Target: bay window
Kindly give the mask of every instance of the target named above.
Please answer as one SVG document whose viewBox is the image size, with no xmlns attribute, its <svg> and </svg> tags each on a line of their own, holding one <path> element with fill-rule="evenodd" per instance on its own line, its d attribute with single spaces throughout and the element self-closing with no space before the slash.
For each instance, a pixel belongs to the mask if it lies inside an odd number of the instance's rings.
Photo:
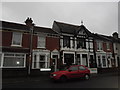
<svg viewBox="0 0 120 90">
<path fill-rule="evenodd" d="M 48 68 L 49 68 L 49 55 L 45 54 L 41 54 L 37 53 L 38 54 L 33 54 L 32 68 L 35 69 Z"/>
<path fill-rule="evenodd" d="M 107 66 L 106 65 L 106 60 L 105 56 L 102 56 L 103 67 Z"/>
</svg>

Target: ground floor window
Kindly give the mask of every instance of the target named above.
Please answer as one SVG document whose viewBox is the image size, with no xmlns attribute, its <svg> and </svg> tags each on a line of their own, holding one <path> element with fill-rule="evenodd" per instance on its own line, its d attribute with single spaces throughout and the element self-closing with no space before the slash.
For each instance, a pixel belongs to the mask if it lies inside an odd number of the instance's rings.
<svg viewBox="0 0 120 90">
<path fill-rule="evenodd" d="M 82 54 L 82 65 L 88 66 L 87 61 L 87 54 Z"/>
<path fill-rule="evenodd" d="M 98 56 L 98 67 L 102 67 L 101 64 L 101 58 L 102 57 Z"/>
<path fill-rule="evenodd" d="M 103 67 L 107 66 L 106 65 L 106 60 L 105 56 L 102 56 Z"/>
<path fill-rule="evenodd" d="M 81 65 L 81 59 L 80 54 L 77 54 L 77 59 L 76 63 L 79 65 Z"/>
<path fill-rule="evenodd" d="M 106 55 L 107 54 L 102 54 L 100 55 L 101 54 L 97 55 L 97 66 L 100 68 L 104 68 L 108 67 L 108 66 L 110 62 L 107 61 L 109 61 Z"/>
<path fill-rule="evenodd" d="M 32 68 L 35 69 L 45 68 L 49 68 L 49 55 L 43 54 L 36 53 L 38 54 L 33 54 Z"/>
<path fill-rule="evenodd" d="M 2 57 L 0 61 L 3 63 L 0 63 L 1 65 L 1 67 L 5 68 L 3 67 L 8 68 L 15 68 L 13 67 L 17 68 L 21 68 L 25 67 L 26 58 L 26 54 L 16 53 L 4 53 L 3 55 L 3 59 Z M 1 58 L 1 54 L 0 56 Z"/>
<path fill-rule="evenodd" d="M 68 65 L 72 65 L 74 62 L 74 54 L 68 53 L 64 53 L 64 63 Z"/>
</svg>

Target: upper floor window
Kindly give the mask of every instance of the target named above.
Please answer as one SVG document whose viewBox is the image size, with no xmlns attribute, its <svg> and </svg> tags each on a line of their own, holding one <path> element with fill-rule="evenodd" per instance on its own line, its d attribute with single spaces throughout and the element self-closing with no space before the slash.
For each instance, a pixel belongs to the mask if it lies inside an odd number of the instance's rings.
<svg viewBox="0 0 120 90">
<path fill-rule="evenodd" d="M 102 42 L 97 42 L 97 50 L 103 50 L 103 47 Z"/>
<path fill-rule="evenodd" d="M 106 43 L 106 46 L 107 50 L 110 50 L 110 43 Z"/>
<path fill-rule="evenodd" d="M 63 39 L 63 47 L 71 48 L 70 47 L 70 37 L 66 36 L 64 36 Z"/>
<path fill-rule="evenodd" d="M 45 48 L 45 44 L 46 40 L 45 36 L 38 36 L 38 42 L 37 47 L 40 48 Z"/>
<path fill-rule="evenodd" d="M 77 41 L 77 49 L 80 48 L 85 49 L 86 47 L 86 43 L 85 39 L 78 38 Z"/>
<path fill-rule="evenodd" d="M 22 33 L 17 32 L 13 32 L 12 43 L 12 45 L 19 46 L 23 45 L 22 44 Z"/>
</svg>

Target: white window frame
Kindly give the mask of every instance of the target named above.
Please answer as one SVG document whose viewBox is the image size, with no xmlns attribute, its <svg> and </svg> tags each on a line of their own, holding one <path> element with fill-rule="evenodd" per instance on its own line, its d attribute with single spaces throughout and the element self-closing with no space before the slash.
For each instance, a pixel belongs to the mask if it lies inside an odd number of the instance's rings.
<svg viewBox="0 0 120 90">
<path fill-rule="evenodd" d="M 46 36 L 42 36 L 38 35 L 37 46 L 37 48 L 44 48 L 46 47 Z M 42 46 L 40 47 L 39 44 L 41 36 L 43 39 L 44 37 L 44 46 Z"/>
<path fill-rule="evenodd" d="M 100 54 L 96 55 L 97 57 L 97 67 L 99 67 L 98 64 L 98 56 L 100 56 L 100 58 L 101 68 L 107 68 L 108 64 L 107 63 L 106 54 Z M 105 58 L 106 66 L 103 66 L 103 57 L 101 56 L 105 56 Z"/>
<path fill-rule="evenodd" d="M 82 55 L 87 55 L 87 59 L 86 63 L 89 68 L 89 62 L 88 53 L 81 53 L 81 64 L 83 64 L 83 59 Z"/>
<path fill-rule="evenodd" d="M 3 57 L 4 53 L 0 53 L 1 55 L 1 59 L 0 57 L 1 61 L 0 68 L 2 68 L 3 64 Z"/>
<path fill-rule="evenodd" d="M 110 50 L 110 43 L 108 43 L 110 42 L 106 43 L 106 46 L 107 50 Z"/>
<path fill-rule="evenodd" d="M 103 42 L 99 41 L 97 41 L 97 51 L 103 51 Z"/>
<path fill-rule="evenodd" d="M 102 67 L 105 68 L 107 67 L 107 61 L 106 56 L 107 55 L 101 55 L 102 59 L 101 57 L 102 61 Z M 104 58 L 105 60 L 106 65 L 104 67 L 103 62 L 103 56 L 106 57 Z"/>
<path fill-rule="evenodd" d="M 3 53 L 2 56 L 1 64 L 1 68 L 25 68 L 26 66 L 26 54 L 24 53 Z M 13 66 L 10 66 L 6 67 L 8 66 L 3 66 L 5 54 L 14 54 L 13 58 L 14 57 L 17 57 L 14 55 L 19 54 L 24 54 L 24 66 L 15 66 L 11 67 Z M 5 56 L 8 57 L 10 56 Z"/>
<path fill-rule="evenodd" d="M 45 54 L 40 54 L 39 57 L 40 60 L 40 55 L 43 56 L 45 56 L 45 61 L 40 61 L 40 63 L 44 63 L 45 65 L 44 69 L 45 68 L 47 68 L 47 65 L 49 62 L 47 60 L 47 55 Z M 40 66 L 40 68 L 41 68 L 41 67 Z M 46 63 L 47 63 L 47 64 L 46 64 Z"/>
<path fill-rule="evenodd" d="M 10 46 L 16 46 L 21 47 L 22 45 L 22 38 L 23 34 L 20 32 L 13 32 L 12 37 L 12 45 Z M 20 45 L 14 44 L 14 38 L 15 40 L 14 35 L 17 34 L 19 33 L 21 38 L 20 39 Z"/>
<path fill-rule="evenodd" d="M 67 64 L 64 62 L 64 54 L 74 54 L 74 63 L 71 64 L 75 64 L 75 52 L 63 52 L 63 64 Z"/>
<path fill-rule="evenodd" d="M 97 67 L 99 67 L 98 64 L 98 56 L 100 56 L 100 63 L 102 68 L 102 66 L 101 55 L 97 55 L 96 59 L 97 57 Z"/>
<path fill-rule="evenodd" d="M 37 52 L 33 54 L 32 69 L 41 69 L 39 70 L 43 69 L 49 69 L 50 64 L 50 60 L 47 60 L 51 58 L 46 57 L 50 54 L 49 53 L 45 53 L 44 51 L 44 53 L 40 52 L 37 53 Z M 34 67 L 34 55 L 36 55 L 36 57 L 37 61 L 36 59 L 37 63 L 39 63 L 39 66 L 42 61 L 40 61 L 40 55 L 44 55 L 45 57 L 45 63 L 44 61 L 45 65 L 45 68 L 40 68 L 42 67 L 37 68 L 39 67 Z M 47 64 L 46 65 L 46 63 L 47 63 Z M 48 66 L 48 67 L 47 68 L 47 66 Z M 43 70 L 43 71 L 44 71 L 45 70 Z"/>
</svg>

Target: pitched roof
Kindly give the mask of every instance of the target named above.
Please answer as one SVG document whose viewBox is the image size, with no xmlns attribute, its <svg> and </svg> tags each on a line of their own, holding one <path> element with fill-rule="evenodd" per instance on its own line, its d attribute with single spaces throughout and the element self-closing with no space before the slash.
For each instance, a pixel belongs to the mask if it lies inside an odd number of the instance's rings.
<svg viewBox="0 0 120 90">
<path fill-rule="evenodd" d="M 5 30 L 8 29 L 6 30 L 10 29 L 8 30 L 14 30 L 15 29 L 16 30 L 29 31 L 29 27 L 23 24 L 21 24 L 10 22 L 4 21 L 0 21 L 1 24 L 2 22 L 2 27 L 0 27 L 1 28 Z M 40 32 L 47 33 L 58 34 L 50 28 L 43 27 L 35 26 L 34 27 L 34 32 Z"/>
<path fill-rule="evenodd" d="M 90 35 L 91 35 L 91 32 L 83 25 L 80 26 L 76 25 L 69 24 L 61 22 L 54 21 L 54 23 L 56 23 L 60 29 L 61 33 L 74 34 L 74 35 L 78 34 L 78 32 L 82 29 L 84 29 L 87 34 Z"/>
<path fill-rule="evenodd" d="M 103 41 L 108 40 L 106 41 L 111 41 L 111 39 L 110 39 L 104 35 L 98 34 L 93 34 L 95 40 L 96 39 L 103 40 Z"/>
<path fill-rule="evenodd" d="M 2 27 L 0 28 L 5 29 L 10 29 L 23 30 L 29 30 L 27 26 L 25 25 L 12 22 L 2 21 L 0 21 L 2 23 Z"/>
<path fill-rule="evenodd" d="M 76 31 L 79 27 L 79 26 L 65 23 L 61 22 L 54 21 L 54 23 L 56 23 L 60 29 L 61 33 L 63 33 L 74 34 L 75 33 L 75 29 Z"/>
<path fill-rule="evenodd" d="M 98 34 L 93 34 L 94 38 L 97 39 L 105 41 L 117 42 L 120 43 L 120 38 L 115 38 L 111 36 L 104 35 Z"/>
</svg>

